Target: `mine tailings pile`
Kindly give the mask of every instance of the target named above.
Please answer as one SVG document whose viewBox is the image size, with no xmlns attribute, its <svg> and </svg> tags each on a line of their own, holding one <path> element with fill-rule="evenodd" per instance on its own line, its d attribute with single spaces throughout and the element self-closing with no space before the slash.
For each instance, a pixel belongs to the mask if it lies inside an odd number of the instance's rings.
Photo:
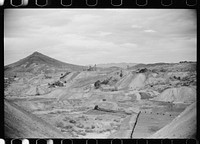
<svg viewBox="0 0 200 144">
<path fill-rule="evenodd" d="M 197 122 L 196 117 L 197 119 L 196 110 L 196 102 L 189 106 L 178 116 L 169 124 L 164 127 L 151 136 L 149 137 L 152 138 L 195 138 L 196 136 L 196 132 Z"/>
<path fill-rule="evenodd" d="M 157 97 L 153 99 L 159 101 L 174 102 L 186 102 L 191 103 L 196 101 L 196 90 L 194 88 L 186 87 L 181 87 L 179 88 L 171 88 L 167 89 L 161 93 L 158 97 Z"/>
<path fill-rule="evenodd" d="M 118 89 L 129 88 L 134 89 L 141 88 L 145 86 L 146 76 L 142 73 L 135 74 L 129 73 L 128 73 L 125 77 L 120 80 L 116 85 L 118 88 Z"/>
</svg>

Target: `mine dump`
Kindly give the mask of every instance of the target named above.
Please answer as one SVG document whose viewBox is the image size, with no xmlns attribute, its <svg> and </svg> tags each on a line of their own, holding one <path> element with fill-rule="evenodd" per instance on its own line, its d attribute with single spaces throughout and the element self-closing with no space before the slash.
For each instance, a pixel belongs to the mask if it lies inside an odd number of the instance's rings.
<svg viewBox="0 0 200 144">
<path fill-rule="evenodd" d="M 165 63 L 141 64 L 124 68 L 115 66 L 105 67 L 99 67 L 96 65 L 88 67 L 69 64 L 56 60 L 38 52 L 34 53 L 19 61 L 4 67 L 4 124 L 6 137 L 11 138 L 38 138 L 36 137 L 46 138 L 130 138 L 195 138 L 197 125 L 196 118 L 196 62 Z"/>
<path fill-rule="evenodd" d="M 196 139 L 197 123 L 197 66 L 197 12 L 193 9 L 121 9 L 117 7 L 117 9 L 95 9 L 82 9 L 78 8 L 68 9 L 5 9 L 2 13 L 4 20 L 4 108 L 1 115 L 4 111 L 4 130 L 5 138 L 55 138 L 78 139 L 137 139 L 141 138 L 148 139 L 183 138 L 190 139 Z"/>
</svg>

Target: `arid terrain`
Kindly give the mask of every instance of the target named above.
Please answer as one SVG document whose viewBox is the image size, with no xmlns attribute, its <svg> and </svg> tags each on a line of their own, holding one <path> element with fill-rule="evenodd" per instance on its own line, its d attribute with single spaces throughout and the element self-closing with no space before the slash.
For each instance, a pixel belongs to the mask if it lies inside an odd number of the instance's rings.
<svg viewBox="0 0 200 144">
<path fill-rule="evenodd" d="M 45 138 L 49 137 L 60 138 L 151 138 L 195 138 L 197 122 L 196 121 L 196 62 L 190 62 L 184 61 L 177 63 L 134 64 L 133 66 L 112 65 L 100 67 L 96 65 L 88 67 L 75 65 L 61 62 L 42 54 L 38 52 L 34 52 L 33 54 L 10 65 L 4 66 L 4 89 L 5 131 L 6 137 L 17 138 L 33 138 L 38 137 Z"/>
</svg>

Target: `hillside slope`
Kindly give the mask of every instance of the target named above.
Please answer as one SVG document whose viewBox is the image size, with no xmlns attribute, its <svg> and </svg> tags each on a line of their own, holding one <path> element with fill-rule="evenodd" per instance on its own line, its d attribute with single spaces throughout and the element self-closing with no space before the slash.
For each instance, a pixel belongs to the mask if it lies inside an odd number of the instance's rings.
<svg viewBox="0 0 200 144">
<path fill-rule="evenodd" d="M 48 123 L 32 114 L 24 110 L 18 106 L 5 100 L 4 103 L 4 119 L 5 133 L 5 137 L 12 138 L 67 138 L 71 137 L 66 134 L 63 134 L 54 127 Z"/>
<path fill-rule="evenodd" d="M 169 124 L 165 126 L 165 127 L 161 129 L 151 136 L 149 137 L 152 138 L 195 138 L 196 134 L 197 121 L 196 120 L 197 115 L 196 114 L 196 103 L 194 103 L 189 106 L 177 117 Z"/>
<path fill-rule="evenodd" d="M 167 89 L 160 94 L 159 96 L 154 98 L 154 100 L 161 101 L 176 102 L 185 102 L 189 103 L 197 101 L 196 100 L 196 90 L 194 88 L 183 86 L 184 87 L 175 88 L 171 88 Z"/>
</svg>

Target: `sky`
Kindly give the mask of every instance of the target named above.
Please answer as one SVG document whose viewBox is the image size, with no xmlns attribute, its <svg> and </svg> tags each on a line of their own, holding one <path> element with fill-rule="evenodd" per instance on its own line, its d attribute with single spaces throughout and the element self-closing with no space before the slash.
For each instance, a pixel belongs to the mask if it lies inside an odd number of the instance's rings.
<svg viewBox="0 0 200 144">
<path fill-rule="evenodd" d="M 196 61 L 197 57 L 197 32 L 196 15 L 195 11 L 186 9 L 6 9 L 4 12 L 4 65 L 10 64 L 26 57 L 36 51 L 61 61 L 74 64 L 83 65 L 106 63 L 118 63 L 122 62 L 135 63 L 177 62 L 182 61 Z"/>
</svg>

